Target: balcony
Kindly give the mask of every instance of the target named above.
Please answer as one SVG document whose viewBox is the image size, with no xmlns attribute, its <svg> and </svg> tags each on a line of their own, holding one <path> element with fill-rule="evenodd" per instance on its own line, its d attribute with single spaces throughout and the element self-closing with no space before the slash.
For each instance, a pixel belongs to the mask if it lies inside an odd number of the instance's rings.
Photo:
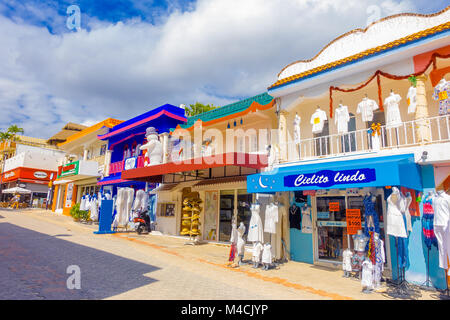
<svg viewBox="0 0 450 320">
<path fill-rule="evenodd" d="M 124 166 L 125 162 L 123 159 L 122 161 L 118 161 L 110 164 L 109 170 L 109 174 L 112 175 L 113 174 L 120 173 L 124 170 Z M 136 168 L 140 168 L 144 167 L 144 160 L 143 156 L 139 156 L 137 159 Z"/>
<path fill-rule="evenodd" d="M 404 122 L 399 128 L 386 128 L 386 126 L 380 126 L 379 147 L 376 146 L 377 142 L 372 135 L 367 129 L 363 129 L 350 132 L 346 134 L 337 134 L 301 140 L 299 145 L 292 141 L 286 143 L 280 143 L 281 150 L 286 150 L 286 156 L 280 159 L 280 163 L 295 161 L 316 159 L 328 157 L 347 155 L 375 152 L 383 150 L 397 150 L 402 148 L 441 143 L 450 142 L 450 115 L 434 117 Z M 421 127 L 422 136 L 426 139 L 420 139 L 417 132 Z"/>
</svg>

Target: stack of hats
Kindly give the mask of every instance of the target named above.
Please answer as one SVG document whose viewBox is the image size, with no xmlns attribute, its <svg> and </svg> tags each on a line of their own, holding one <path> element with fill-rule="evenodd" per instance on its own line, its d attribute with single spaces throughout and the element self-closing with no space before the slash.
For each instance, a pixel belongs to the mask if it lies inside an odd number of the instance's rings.
<svg viewBox="0 0 450 320">
<path fill-rule="evenodd" d="M 182 224 L 182 229 L 180 233 L 182 235 L 196 236 L 200 235 L 199 227 L 200 223 L 199 221 L 201 209 L 200 204 L 202 201 L 201 199 L 187 198 L 183 202 L 183 210 L 182 221 L 181 226 Z"/>
</svg>

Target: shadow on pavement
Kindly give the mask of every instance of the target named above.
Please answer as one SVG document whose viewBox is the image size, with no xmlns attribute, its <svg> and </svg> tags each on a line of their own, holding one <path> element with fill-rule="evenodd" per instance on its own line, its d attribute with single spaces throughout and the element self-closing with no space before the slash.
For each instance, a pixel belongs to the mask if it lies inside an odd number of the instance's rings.
<svg viewBox="0 0 450 320">
<path fill-rule="evenodd" d="M 54 299 L 58 300 L 75 299 L 101 299 L 110 297 L 157 281 L 143 275 L 158 270 L 157 267 L 125 258 L 96 249 L 80 245 L 58 238 L 30 230 L 8 223 L 0 223 L 0 299 Z M 70 265 L 78 265 L 81 272 L 81 289 L 67 289 L 66 281 L 73 273 L 65 273 Z"/>
</svg>

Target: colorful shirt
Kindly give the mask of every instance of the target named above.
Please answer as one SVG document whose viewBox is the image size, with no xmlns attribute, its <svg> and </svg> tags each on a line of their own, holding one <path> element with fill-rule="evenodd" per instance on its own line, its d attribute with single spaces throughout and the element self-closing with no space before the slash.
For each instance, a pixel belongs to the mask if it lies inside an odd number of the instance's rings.
<svg viewBox="0 0 450 320">
<path fill-rule="evenodd" d="M 444 80 L 440 82 L 439 82 L 437 86 L 435 87 L 433 95 L 433 99 L 438 101 L 439 103 L 439 115 L 445 115 L 449 113 L 450 109 L 450 82 Z"/>
</svg>

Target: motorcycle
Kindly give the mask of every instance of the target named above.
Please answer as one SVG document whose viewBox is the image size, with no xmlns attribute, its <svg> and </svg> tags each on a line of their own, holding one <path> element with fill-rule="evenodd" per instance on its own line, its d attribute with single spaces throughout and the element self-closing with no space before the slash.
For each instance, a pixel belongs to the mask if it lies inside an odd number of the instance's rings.
<svg viewBox="0 0 450 320">
<path fill-rule="evenodd" d="M 149 233 L 152 231 L 149 214 L 148 216 L 147 214 L 147 210 L 138 210 L 137 213 L 137 217 L 134 217 L 133 221 L 135 225 L 135 229 L 138 235 L 139 234 L 145 233 Z"/>
</svg>

